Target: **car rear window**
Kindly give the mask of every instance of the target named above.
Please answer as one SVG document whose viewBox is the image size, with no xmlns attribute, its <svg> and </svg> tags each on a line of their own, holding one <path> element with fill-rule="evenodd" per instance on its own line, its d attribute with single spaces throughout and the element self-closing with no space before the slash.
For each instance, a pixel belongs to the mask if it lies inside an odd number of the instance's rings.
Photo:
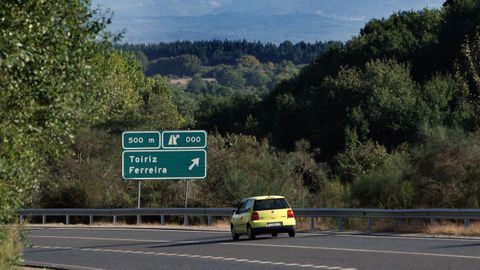
<svg viewBox="0 0 480 270">
<path fill-rule="evenodd" d="M 254 206 L 254 210 L 258 211 L 265 210 L 280 209 L 289 208 L 289 206 L 286 200 L 282 198 L 277 198 L 279 199 L 270 199 L 260 200 L 256 200 Z"/>
</svg>

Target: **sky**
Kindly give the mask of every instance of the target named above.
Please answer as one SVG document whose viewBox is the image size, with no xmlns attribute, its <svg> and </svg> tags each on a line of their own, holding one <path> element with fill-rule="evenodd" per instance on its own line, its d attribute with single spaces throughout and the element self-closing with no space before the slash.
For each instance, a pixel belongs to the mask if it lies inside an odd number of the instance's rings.
<svg viewBox="0 0 480 270">
<path fill-rule="evenodd" d="M 403 11 L 418 10 L 425 8 L 440 8 L 445 0 L 93 0 L 93 7 L 105 10 L 110 9 L 113 13 L 112 23 L 109 27 L 110 31 L 115 32 L 126 31 L 121 42 L 137 43 L 166 42 L 180 40 L 205 40 L 218 39 L 259 41 L 279 43 L 288 40 L 294 42 L 305 41 L 309 42 L 335 40 L 345 41 L 358 34 L 361 28 L 372 18 L 386 18 L 395 12 Z"/>
</svg>

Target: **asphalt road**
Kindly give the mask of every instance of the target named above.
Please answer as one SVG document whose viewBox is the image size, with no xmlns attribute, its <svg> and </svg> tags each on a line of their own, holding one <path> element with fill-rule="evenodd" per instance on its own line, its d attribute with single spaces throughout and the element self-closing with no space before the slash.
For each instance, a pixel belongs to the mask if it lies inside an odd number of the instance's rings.
<svg viewBox="0 0 480 270">
<path fill-rule="evenodd" d="M 30 246 L 24 250 L 24 259 L 26 263 L 72 269 L 213 269 L 318 269 L 357 270 L 434 269 L 480 269 L 480 240 L 476 239 L 423 238 L 413 237 L 353 235 L 329 233 L 319 234 L 297 233 L 296 238 L 290 238 L 286 235 L 280 235 L 276 238 L 266 237 L 259 237 L 255 240 L 232 241 L 228 232 L 191 231 L 146 229 L 80 228 L 32 228 L 29 234 Z"/>
</svg>

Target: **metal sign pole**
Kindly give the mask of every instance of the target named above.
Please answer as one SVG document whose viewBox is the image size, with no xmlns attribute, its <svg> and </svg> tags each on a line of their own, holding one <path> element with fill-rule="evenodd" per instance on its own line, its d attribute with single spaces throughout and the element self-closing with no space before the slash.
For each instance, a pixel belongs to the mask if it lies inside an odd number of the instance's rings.
<svg viewBox="0 0 480 270">
<path fill-rule="evenodd" d="M 137 208 L 140 209 L 141 205 L 141 182 L 143 181 L 139 180 L 138 181 L 138 189 L 137 204 Z M 137 215 L 137 225 L 140 225 L 142 223 L 141 219 L 141 215 Z"/>
<path fill-rule="evenodd" d="M 139 180 L 138 181 L 138 188 L 137 203 L 137 208 L 141 208 L 141 185 L 142 183 L 141 182 L 143 181 Z"/>
<path fill-rule="evenodd" d="M 185 208 L 189 207 L 188 206 L 188 194 L 189 186 L 189 182 L 186 178 L 185 180 Z M 184 226 L 187 226 L 188 224 L 188 217 L 185 213 L 184 218 Z"/>
</svg>

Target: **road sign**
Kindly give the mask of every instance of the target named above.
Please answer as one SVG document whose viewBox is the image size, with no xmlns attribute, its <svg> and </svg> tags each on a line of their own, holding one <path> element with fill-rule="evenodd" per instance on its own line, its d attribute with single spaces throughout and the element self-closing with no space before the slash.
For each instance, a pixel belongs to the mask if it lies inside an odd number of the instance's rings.
<svg viewBox="0 0 480 270">
<path fill-rule="evenodd" d="M 125 149 L 157 149 L 161 147 L 161 137 L 160 132 L 156 131 L 127 131 L 122 133 L 122 147 Z"/>
<path fill-rule="evenodd" d="M 194 130 L 190 131 L 166 131 L 162 132 L 163 148 L 166 149 L 199 149 L 207 147 L 207 135 L 205 131 Z"/>
<path fill-rule="evenodd" d="M 202 179 L 206 178 L 207 172 L 207 155 L 205 150 L 201 149 L 192 149 L 190 150 L 128 150 L 123 152 L 122 161 L 122 176 L 125 180 L 136 179 L 134 180 L 173 179 Z"/>
</svg>

